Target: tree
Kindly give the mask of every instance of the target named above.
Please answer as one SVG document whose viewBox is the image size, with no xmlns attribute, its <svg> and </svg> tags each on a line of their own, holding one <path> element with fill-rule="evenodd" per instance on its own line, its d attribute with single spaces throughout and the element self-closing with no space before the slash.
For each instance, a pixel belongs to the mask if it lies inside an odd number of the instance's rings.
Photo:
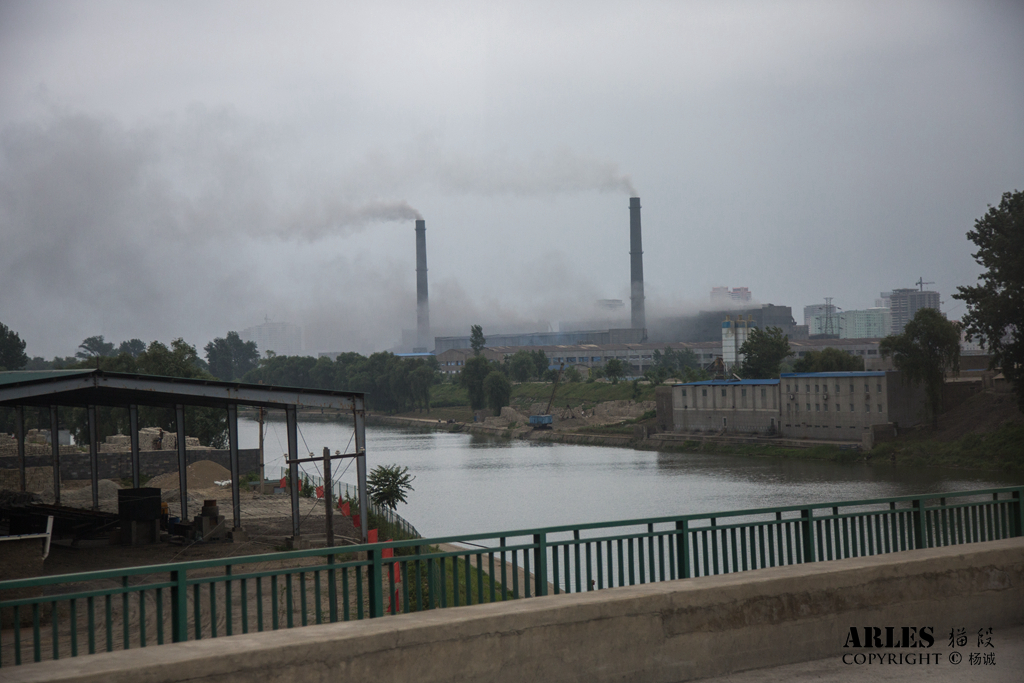
<svg viewBox="0 0 1024 683">
<path fill-rule="evenodd" d="M 535 374 L 538 378 L 542 377 L 549 368 L 550 364 L 545 352 L 542 350 L 537 350 L 530 352 L 535 365 Z"/>
<path fill-rule="evenodd" d="M 26 342 L 15 332 L 2 323 L 0 323 L 0 370 L 18 370 L 26 366 L 29 361 L 29 357 L 25 353 Z"/>
<path fill-rule="evenodd" d="M 832 347 L 827 347 L 819 351 L 809 351 L 794 363 L 793 372 L 827 372 L 864 371 L 864 359 Z"/>
<path fill-rule="evenodd" d="M 788 338 L 779 327 L 768 327 L 763 331 L 758 328 L 751 328 L 748 336 L 738 352 L 745 358 L 738 374 L 742 375 L 744 379 L 773 379 L 779 376 L 782 361 L 791 354 Z"/>
<path fill-rule="evenodd" d="M 97 335 L 85 339 L 79 346 L 80 351 L 76 352 L 76 357 L 83 359 L 88 359 L 98 357 L 104 357 L 113 355 L 114 348 L 114 344 L 109 342 L 104 342 L 104 335 Z"/>
<path fill-rule="evenodd" d="M 471 328 L 470 343 L 475 355 L 479 355 L 484 347 L 487 339 L 484 337 L 481 325 L 472 325 Z"/>
<path fill-rule="evenodd" d="M 509 360 L 509 373 L 512 379 L 518 382 L 524 382 L 534 375 L 536 370 L 534 359 L 530 352 L 523 350 L 518 350 Z"/>
<path fill-rule="evenodd" d="M 486 397 L 488 407 L 490 407 L 495 416 L 499 416 L 503 407 L 509 405 L 512 389 L 511 384 L 506 376 L 498 370 L 492 370 L 485 378 L 483 382 L 483 390 Z"/>
<path fill-rule="evenodd" d="M 211 374 L 224 381 L 238 381 L 248 372 L 258 366 L 260 358 L 256 343 L 252 341 L 242 341 L 238 333 L 230 330 L 224 338 L 216 338 L 204 347 Z"/>
<path fill-rule="evenodd" d="M 169 347 L 159 342 L 154 342 L 136 358 L 127 353 L 115 355 L 97 355 L 66 367 L 96 367 L 107 371 L 198 379 L 214 379 L 204 368 L 195 348 L 180 339 L 175 339 Z M 202 444 L 224 449 L 227 441 L 227 423 L 225 410 L 188 405 L 185 409 L 185 423 L 187 434 L 198 438 Z M 101 440 L 108 435 L 129 433 L 129 412 L 123 408 L 97 407 L 97 432 Z M 139 406 L 139 426 L 156 426 L 170 432 L 176 431 L 175 410 L 161 407 Z M 87 414 L 85 408 L 74 408 L 67 422 L 79 443 L 88 443 Z"/>
<path fill-rule="evenodd" d="M 699 368 L 700 364 L 695 353 L 689 349 L 674 350 L 667 346 L 664 352 L 655 350 L 653 354 L 654 368 L 665 371 L 658 374 L 663 380 L 670 376 L 682 377 L 685 370 L 689 368 Z"/>
<path fill-rule="evenodd" d="M 134 339 L 122 341 L 117 350 L 117 354 L 127 354 L 134 358 L 136 358 L 146 351 L 146 344 L 138 338 L 132 338 Z"/>
<path fill-rule="evenodd" d="M 1020 408 L 1024 411 L 1024 191 L 1005 192 L 998 207 L 990 207 L 987 213 L 975 222 L 975 228 L 966 235 L 979 249 L 972 257 L 987 270 L 979 277 L 980 284 L 969 287 L 961 286 L 952 297 L 964 301 L 968 309 L 962 320 L 965 331 L 980 342 L 992 355 L 991 367 L 1001 367 L 1004 375 L 1012 384 Z"/>
<path fill-rule="evenodd" d="M 399 502 L 407 504 L 406 493 L 414 490 L 411 483 L 416 478 L 408 473 L 408 468 L 394 464 L 377 466 L 368 474 L 366 486 L 369 497 L 374 503 L 380 506 L 395 510 Z"/>
<path fill-rule="evenodd" d="M 580 383 L 582 380 L 582 376 L 579 370 L 575 366 L 571 366 L 565 370 L 564 375 L 566 381 L 570 383 Z"/>
<path fill-rule="evenodd" d="M 643 376 L 650 384 L 657 386 L 663 383 L 668 377 L 670 371 L 664 366 L 655 365 L 644 371 Z"/>
<path fill-rule="evenodd" d="M 930 308 L 918 309 L 913 319 L 907 323 L 902 334 L 886 336 L 880 343 L 879 349 L 884 358 L 892 356 L 895 367 L 901 372 L 906 383 L 922 382 L 925 386 L 928 407 L 933 419 L 933 425 L 937 426 L 937 418 L 942 406 L 942 391 L 946 370 L 959 374 L 960 342 L 960 331 L 958 325 L 945 319 L 938 310 Z"/>
<path fill-rule="evenodd" d="M 467 388 L 471 410 L 479 410 L 484 408 L 487 402 L 483 385 L 484 381 L 491 371 L 491 363 L 483 356 L 478 355 L 467 359 L 460 375 L 460 384 Z"/>
<path fill-rule="evenodd" d="M 410 373 L 410 387 L 414 404 L 418 403 L 421 411 L 425 408 L 428 414 L 430 411 L 430 391 L 436 377 L 436 370 L 426 363 L 421 363 Z"/>
<path fill-rule="evenodd" d="M 604 367 L 605 374 L 610 378 L 613 384 L 617 384 L 619 379 L 626 375 L 626 369 L 622 361 L 616 358 L 612 358 L 607 361 Z"/>
</svg>

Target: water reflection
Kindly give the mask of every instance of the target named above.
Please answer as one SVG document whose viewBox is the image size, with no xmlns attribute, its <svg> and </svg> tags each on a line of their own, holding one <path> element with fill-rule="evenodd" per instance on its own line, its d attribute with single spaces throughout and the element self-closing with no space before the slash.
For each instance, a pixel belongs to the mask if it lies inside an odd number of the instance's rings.
<svg viewBox="0 0 1024 683">
<path fill-rule="evenodd" d="M 434 536 L 703 512 L 985 488 L 1019 484 L 1023 479 L 997 473 L 947 469 L 931 470 L 860 462 L 848 464 L 720 455 L 663 453 L 616 448 L 502 440 L 470 435 L 370 427 L 367 432 L 369 466 L 394 463 L 409 467 L 416 478 L 409 502 L 398 511 L 422 532 Z M 351 436 L 351 426 L 343 423 L 305 423 L 300 424 L 300 448 L 317 453 L 326 445 L 333 450 L 346 448 Z M 267 430 L 268 476 L 275 476 L 283 462 L 281 444 L 286 443 L 283 423 L 270 422 Z M 240 424 L 241 447 L 256 447 L 258 431 L 254 423 Z M 355 482 L 353 466 L 341 478 Z"/>
</svg>

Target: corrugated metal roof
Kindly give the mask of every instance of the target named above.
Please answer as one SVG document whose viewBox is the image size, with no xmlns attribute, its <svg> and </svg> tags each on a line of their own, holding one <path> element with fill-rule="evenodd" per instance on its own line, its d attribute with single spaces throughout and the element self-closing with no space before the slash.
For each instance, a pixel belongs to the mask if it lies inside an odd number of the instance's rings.
<svg viewBox="0 0 1024 683">
<path fill-rule="evenodd" d="M 0 385 L 20 384 L 21 383 L 60 378 L 94 372 L 94 369 L 69 369 L 65 370 L 27 371 L 10 371 L 0 372 Z"/>
<path fill-rule="evenodd" d="M 680 383 L 672 386 L 722 386 L 745 385 L 773 385 L 778 384 L 780 380 L 776 379 L 747 379 L 739 380 L 733 379 L 731 380 L 708 380 L 686 383 Z"/>
<path fill-rule="evenodd" d="M 316 407 L 350 407 L 358 403 L 361 408 L 365 394 L 361 392 L 338 391 L 268 385 L 256 385 L 195 378 L 180 378 L 130 373 L 109 372 L 95 369 L 37 372 L 0 372 L 0 405 L 106 405 L 119 406 L 135 404 L 161 406 L 179 404 L 224 407 L 231 405 L 248 405 L 274 408 L 289 405 Z"/>
</svg>

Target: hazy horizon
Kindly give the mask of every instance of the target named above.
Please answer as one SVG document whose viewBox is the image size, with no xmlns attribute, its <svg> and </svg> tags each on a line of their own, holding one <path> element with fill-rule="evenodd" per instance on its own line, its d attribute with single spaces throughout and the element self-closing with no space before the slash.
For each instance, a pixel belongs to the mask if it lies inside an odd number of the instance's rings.
<svg viewBox="0 0 1024 683">
<path fill-rule="evenodd" d="M 756 302 L 790 306 L 800 324 L 804 307 L 830 296 L 841 309 L 868 308 L 882 291 L 931 281 L 951 319 L 964 310 L 950 295 L 980 273 L 965 233 L 1005 192 L 1024 188 L 1024 5 L 1013 2 L 876 2 L 498 3 L 195 3 L 7 1 L 0 8 L 0 319 L 21 335 L 30 356 L 71 356 L 86 336 L 168 342 L 180 336 L 195 347 L 270 319 L 304 327 L 309 352 L 391 349 L 416 322 L 414 218 L 426 220 L 431 322 L 435 329 L 510 328 L 591 318 L 598 299 L 629 299 L 629 196 L 641 197 L 647 318 L 707 310 L 712 286 L 750 287 Z"/>
</svg>

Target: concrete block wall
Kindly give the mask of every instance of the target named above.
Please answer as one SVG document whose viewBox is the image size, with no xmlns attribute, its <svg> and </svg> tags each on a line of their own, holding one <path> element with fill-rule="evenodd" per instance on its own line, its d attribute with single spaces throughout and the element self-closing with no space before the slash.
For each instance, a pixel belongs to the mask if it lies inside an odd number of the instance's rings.
<svg viewBox="0 0 1024 683">
<path fill-rule="evenodd" d="M 130 452 L 118 451 L 98 453 L 99 479 L 119 479 L 132 477 Z M 140 468 L 143 475 L 153 476 L 178 470 L 178 455 L 176 450 L 140 451 Z M 82 480 L 91 478 L 89 454 L 77 451 L 62 453 L 60 465 L 62 480 Z M 187 465 L 198 461 L 211 460 L 230 470 L 230 454 L 229 450 L 200 449 L 186 451 Z M 239 449 L 239 467 L 242 474 L 258 471 L 259 463 L 259 449 Z M 47 455 L 26 455 L 26 467 L 47 467 L 52 465 L 52 456 Z M 5 456 L 0 458 L 0 469 L 18 469 L 18 457 Z"/>
<path fill-rule="evenodd" d="M 59 681 L 82 683 L 169 683 L 178 681 L 224 683 L 259 681 L 299 683 L 378 680 L 429 683 L 464 681 L 577 681 L 676 682 L 835 656 L 838 669 L 843 655 L 851 652 L 902 653 L 945 657 L 949 652 L 944 634 L 954 627 L 999 629 L 1024 623 L 1024 537 L 1008 540 L 787 567 L 584 593 L 440 610 L 377 619 L 197 641 L 23 666 L 4 671 L 8 683 Z M 851 627 L 930 628 L 935 644 L 920 649 L 851 650 L 845 647 Z"/>
</svg>

